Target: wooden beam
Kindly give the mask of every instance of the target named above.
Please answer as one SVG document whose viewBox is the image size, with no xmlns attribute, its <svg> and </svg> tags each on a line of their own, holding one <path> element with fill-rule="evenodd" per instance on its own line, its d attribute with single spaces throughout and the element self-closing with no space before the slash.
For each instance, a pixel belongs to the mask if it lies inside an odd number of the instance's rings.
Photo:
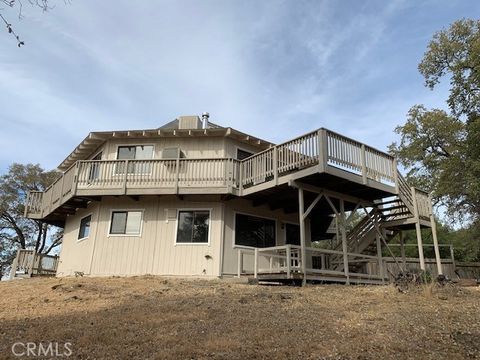
<svg viewBox="0 0 480 360">
<path fill-rule="evenodd" d="M 438 243 L 437 233 L 436 228 L 436 224 L 433 212 L 432 201 L 430 196 L 429 199 L 429 209 L 430 215 L 431 231 L 433 240 L 436 262 L 438 275 L 443 275 L 443 273 L 440 255 Z"/>
<path fill-rule="evenodd" d="M 371 207 L 374 205 L 372 202 L 350 195 L 341 193 L 326 189 L 303 183 L 293 180 L 288 181 L 288 185 L 295 188 L 301 187 L 305 190 L 309 192 L 317 193 L 318 194 L 323 193 L 321 194 L 327 195 L 334 198 L 341 199 L 354 204 L 360 203 L 364 206 Z"/>
<path fill-rule="evenodd" d="M 317 196 L 311 204 L 307 209 L 303 215 L 304 217 L 304 219 L 306 219 L 312 210 L 313 210 L 315 206 L 320 200 L 323 196 L 323 194 L 318 194 Z"/>
<path fill-rule="evenodd" d="M 346 284 L 349 285 L 350 283 L 349 276 L 348 251 L 347 237 L 346 224 L 346 220 L 344 206 L 344 200 L 340 198 L 340 217 L 341 221 L 340 222 L 341 230 L 342 242 L 343 262 L 344 268 L 344 272 L 346 279 Z"/>
<path fill-rule="evenodd" d="M 306 271 L 306 249 L 305 228 L 304 205 L 304 193 L 302 188 L 298 189 L 299 213 L 300 235 L 301 257 L 301 269 L 303 276 L 302 282 L 302 286 L 306 285 L 307 276 Z"/>
<path fill-rule="evenodd" d="M 414 208 L 415 225 L 416 233 L 418 248 L 418 252 L 421 270 L 424 271 L 426 270 L 424 257 L 423 246 L 421 230 L 419 219 L 418 204 L 417 205 L 416 194 L 416 189 L 413 187 L 411 187 L 412 196 Z"/>
</svg>

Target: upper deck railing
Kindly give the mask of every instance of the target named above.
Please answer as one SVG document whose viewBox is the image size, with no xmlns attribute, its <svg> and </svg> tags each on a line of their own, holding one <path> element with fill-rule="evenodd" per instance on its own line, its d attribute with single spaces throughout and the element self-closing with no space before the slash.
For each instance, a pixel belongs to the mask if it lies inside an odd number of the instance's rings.
<svg viewBox="0 0 480 360">
<path fill-rule="evenodd" d="M 44 217 L 74 196 L 164 194 L 201 193 L 231 193 L 241 196 L 245 190 L 255 191 L 255 186 L 273 181 L 272 186 L 286 176 L 307 168 L 318 167 L 314 171 L 323 172 L 335 171 L 336 176 L 354 177 L 357 181 L 366 185 L 374 183 L 388 185 L 393 192 L 398 191 L 398 178 L 395 157 L 371 147 L 326 129 L 319 129 L 253 155 L 241 161 L 229 158 L 169 159 L 134 160 L 94 160 L 78 161 L 66 171 L 49 187 L 43 192 L 31 192 L 27 197 L 26 216 Z"/>
</svg>

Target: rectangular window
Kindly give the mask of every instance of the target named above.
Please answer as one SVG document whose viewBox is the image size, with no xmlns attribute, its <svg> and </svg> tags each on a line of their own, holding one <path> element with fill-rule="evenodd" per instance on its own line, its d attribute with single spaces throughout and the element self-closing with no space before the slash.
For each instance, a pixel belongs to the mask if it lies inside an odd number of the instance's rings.
<svg viewBox="0 0 480 360">
<path fill-rule="evenodd" d="M 248 151 L 243 150 L 239 148 L 237 148 L 237 160 L 242 160 L 249 157 L 253 155 L 253 153 Z"/>
<path fill-rule="evenodd" d="M 117 152 L 117 160 L 146 160 L 153 159 L 153 155 L 154 149 L 153 145 L 133 145 L 131 146 L 119 146 Z M 150 173 L 151 169 L 151 164 L 148 162 L 136 162 L 134 161 L 128 164 L 128 174 L 146 174 Z M 124 173 L 124 164 L 117 164 L 116 169 L 116 174 L 120 174 Z"/>
<path fill-rule="evenodd" d="M 262 248 L 275 246 L 276 242 L 276 236 L 275 221 L 273 220 L 241 214 L 236 214 L 235 223 L 235 244 L 239 245 Z"/>
<path fill-rule="evenodd" d="M 112 213 L 110 229 L 110 234 L 115 235 L 140 235 L 141 230 L 142 218 L 143 213 L 140 211 L 114 211 Z"/>
<path fill-rule="evenodd" d="M 208 243 L 209 233 L 209 224 L 210 212 L 207 210 L 202 210 L 200 211 L 179 211 L 178 216 L 177 234 L 176 243 Z"/>
<path fill-rule="evenodd" d="M 89 182 L 92 182 L 96 180 L 100 177 L 100 168 L 102 164 L 101 162 L 91 162 L 90 165 L 88 178 Z M 98 161 L 102 159 L 102 152 L 100 152 L 94 157 L 90 160 L 97 161 Z"/>
<path fill-rule="evenodd" d="M 80 225 L 78 236 L 78 240 L 86 238 L 89 236 L 91 220 L 91 215 L 81 218 Z"/>
</svg>

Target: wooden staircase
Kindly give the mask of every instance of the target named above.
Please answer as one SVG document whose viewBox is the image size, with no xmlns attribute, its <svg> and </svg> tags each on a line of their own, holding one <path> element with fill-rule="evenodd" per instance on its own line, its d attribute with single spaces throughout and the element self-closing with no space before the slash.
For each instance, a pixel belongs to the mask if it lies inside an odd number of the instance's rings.
<svg viewBox="0 0 480 360">
<path fill-rule="evenodd" d="M 375 203 L 373 208 L 361 219 L 347 235 L 347 246 L 348 252 L 370 255 L 377 255 L 377 235 L 380 235 L 387 244 L 397 235 L 402 224 L 407 225 L 417 220 L 417 216 L 426 223 L 428 216 L 428 205 L 424 203 L 430 200 L 425 192 L 409 186 L 404 177 L 398 171 L 398 175 L 399 192 L 397 196 L 387 198 Z M 338 271 L 344 271 L 344 265 L 340 255 L 331 260 L 335 264 L 334 269 Z M 349 265 L 349 272 L 363 272 L 362 264 L 358 263 L 353 263 Z M 334 237 L 336 243 L 334 250 L 342 251 L 342 246 L 341 240 Z"/>
</svg>

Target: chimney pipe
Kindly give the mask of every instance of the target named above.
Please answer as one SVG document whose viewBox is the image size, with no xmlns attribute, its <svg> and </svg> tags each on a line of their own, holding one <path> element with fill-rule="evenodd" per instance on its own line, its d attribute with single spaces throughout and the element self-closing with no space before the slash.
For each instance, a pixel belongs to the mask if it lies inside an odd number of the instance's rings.
<svg viewBox="0 0 480 360">
<path fill-rule="evenodd" d="M 202 115 L 202 125 L 203 129 L 207 129 L 208 127 L 209 113 L 207 112 L 203 112 Z"/>
</svg>

